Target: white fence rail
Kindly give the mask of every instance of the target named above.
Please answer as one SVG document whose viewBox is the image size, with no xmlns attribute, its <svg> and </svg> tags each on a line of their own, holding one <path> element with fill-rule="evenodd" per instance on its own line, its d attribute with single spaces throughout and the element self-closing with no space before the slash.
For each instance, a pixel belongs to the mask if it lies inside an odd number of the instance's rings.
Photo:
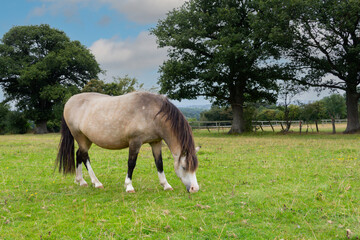
<svg viewBox="0 0 360 240">
<path fill-rule="evenodd" d="M 190 126 L 194 129 L 218 129 L 231 128 L 232 122 L 232 120 L 227 120 L 225 121 L 193 121 L 189 122 Z M 287 123 L 286 121 L 279 120 L 263 121 L 259 121 L 253 120 L 252 123 L 253 128 L 256 130 L 257 127 L 271 127 L 280 126 L 285 127 Z M 297 120 L 295 121 L 291 121 L 291 125 L 292 127 L 307 124 L 307 121 Z M 318 120 L 318 124 L 330 124 L 332 123 L 332 119 L 320 119 L 322 120 Z M 335 119 L 335 124 L 346 123 L 347 119 Z"/>
<path fill-rule="evenodd" d="M 189 122 L 190 126 L 194 129 L 203 129 L 220 128 L 231 128 L 232 122 L 233 121 L 230 120 L 226 121 L 195 121 Z"/>
</svg>

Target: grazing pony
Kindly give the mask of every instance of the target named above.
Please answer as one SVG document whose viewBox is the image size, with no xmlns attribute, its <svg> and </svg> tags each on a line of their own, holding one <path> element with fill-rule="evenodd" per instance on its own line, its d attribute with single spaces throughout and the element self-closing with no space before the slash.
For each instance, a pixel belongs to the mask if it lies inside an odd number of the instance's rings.
<svg viewBox="0 0 360 240">
<path fill-rule="evenodd" d="M 182 113 L 164 96 L 145 92 L 135 92 L 120 96 L 110 96 L 97 93 L 83 93 L 72 96 L 65 105 L 62 122 L 60 143 L 56 163 L 61 173 L 76 173 L 75 182 L 83 186 L 88 186 L 82 175 L 82 162 L 87 169 L 93 185 L 97 188 L 103 188 L 102 184 L 97 178 L 91 166 L 88 151 L 92 143 L 107 149 L 118 149 L 129 148 L 128 169 L 125 184 L 126 192 L 135 192 L 132 183 L 132 176 L 141 145 L 148 142 L 151 146 L 161 185 L 167 190 L 173 190 L 167 181 L 163 169 L 163 164 L 161 152 L 162 140 L 166 142 L 174 158 L 174 168 L 177 175 L 186 187 L 188 192 L 197 192 L 199 188 L 195 174 L 198 164 L 196 153 L 200 149 L 195 147 L 191 128 Z M 77 142 L 79 147 L 76 153 L 76 168 L 74 156 L 74 138 Z"/>
</svg>

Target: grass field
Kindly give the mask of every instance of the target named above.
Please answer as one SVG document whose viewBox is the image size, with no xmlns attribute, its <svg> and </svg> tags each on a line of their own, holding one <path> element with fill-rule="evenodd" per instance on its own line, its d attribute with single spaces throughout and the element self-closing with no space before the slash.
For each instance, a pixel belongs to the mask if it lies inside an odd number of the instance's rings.
<svg viewBox="0 0 360 240">
<path fill-rule="evenodd" d="M 260 132 L 233 137 L 218 131 L 196 130 L 194 132 L 196 144 L 203 146 L 198 155 L 199 165 L 197 176 L 201 191 L 195 194 L 189 194 L 174 172 L 172 157 L 165 146 L 163 150 L 164 168 L 169 182 L 175 191 L 163 191 L 159 183 L 150 147 L 146 144 L 142 147 L 134 174 L 133 183 L 136 194 L 127 194 L 123 186 L 127 167 L 127 150 L 112 151 L 93 146 L 90 152 L 93 168 L 99 179 L 104 185 L 105 189 L 96 189 L 92 187 L 80 187 L 74 184 L 74 176 L 63 176 L 53 171 L 59 138 L 59 134 L 37 135 L 12 135 L 0 136 L 0 239 L 136 239 L 140 238 L 161 239 L 356 239 L 360 236 L 360 135 L 327 134 L 291 134 L 283 135 L 278 133 Z M 87 172 L 84 179 L 90 182 Z"/>
</svg>

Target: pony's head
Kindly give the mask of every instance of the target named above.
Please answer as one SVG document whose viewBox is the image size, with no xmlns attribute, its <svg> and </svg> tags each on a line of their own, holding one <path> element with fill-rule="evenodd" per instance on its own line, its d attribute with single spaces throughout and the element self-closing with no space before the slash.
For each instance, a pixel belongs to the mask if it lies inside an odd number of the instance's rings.
<svg viewBox="0 0 360 240">
<path fill-rule="evenodd" d="M 196 174 L 195 172 L 197 167 L 197 163 L 196 154 L 200 148 L 201 147 L 197 147 L 195 150 L 195 154 L 189 154 L 182 156 L 176 160 L 175 159 L 174 166 L 176 174 L 181 180 L 186 187 L 187 191 L 191 193 L 195 193 L 199 190 L 199 186 L 197 182 Z M 189 162 L 189 158 L 193 158 L 190 160 Z"/>
<path fill-rule="evenodd" d="M 163 103 L 161 108 L 155 117 L 160 114 L 161 118 L 164 118 L 165 122 L 169 122 L 170 130 L 171 128 L 173 139 L 173 146 L 176 151 L 171 150 L 173 154 L 174 158 L 174 165 L 175 171 L 177 175 L 185 185 L 188 192 L 197 192 L 199 189 L 195 173 L 198 165 L 196 154 L 200 147 L 195 148 L 195 146 L 191 128 L 188 122 L 184 116 L 179 109 L 174 106 L 167 98 L 163 98 Z"/>
</svg>

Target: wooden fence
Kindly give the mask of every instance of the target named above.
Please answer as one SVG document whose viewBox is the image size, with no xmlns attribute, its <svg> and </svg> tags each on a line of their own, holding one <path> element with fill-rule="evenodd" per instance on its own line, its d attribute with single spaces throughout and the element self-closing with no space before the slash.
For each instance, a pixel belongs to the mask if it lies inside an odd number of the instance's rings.
<svg viewBox="0 0 360 240">
<path fill-rule="evenodd" d="M 232 122 L 233 121 L 229 120 L 227 121 L 195 121 L 189 122 L 189 123 L 193 130 L 194 129 L 207 129 L 209 132 L 210 130 L 211 129 L 216 129 L 219 131 L 221 130 L 219 129 L 231 128 Z"/>
<path fill-rule="evenodd" d="M 231 128 L 232 123 L 231 119 L 226 121 L 193 121 L 189 122 L 190 126 L 194 129 L 206 129 L 209 131 L 212 129 L 217 129 L 218 131 L 228 129 L 226 128 Z M 265 127 L 270 127 L 275 133 L 275 127 L 281 127 L 280 131 L 286 129 L 287 123 L 286 121 L 277 120 L 267 121 L 252 121 L 252 125 L 254 132 L 259 130 L 263 132 Z M 323 125 L 328 124 L 332 124 L 333 119 L 323 119 L 318 121 L 311 124 L 305 121 L 299 120 L 294 121 L 290 121 L 291 128 L 299 128 L 300 132 L 306 127 L 306 133 L 309 129 L 309 125 L 312 130 L 312 125 L 315 124 L 317 133 L 319 131 L 318 124 L 322 124 Z M 346 123 L 348 119 L 335 119 L 333 124 L 339 124 Z"/>
</svg>

